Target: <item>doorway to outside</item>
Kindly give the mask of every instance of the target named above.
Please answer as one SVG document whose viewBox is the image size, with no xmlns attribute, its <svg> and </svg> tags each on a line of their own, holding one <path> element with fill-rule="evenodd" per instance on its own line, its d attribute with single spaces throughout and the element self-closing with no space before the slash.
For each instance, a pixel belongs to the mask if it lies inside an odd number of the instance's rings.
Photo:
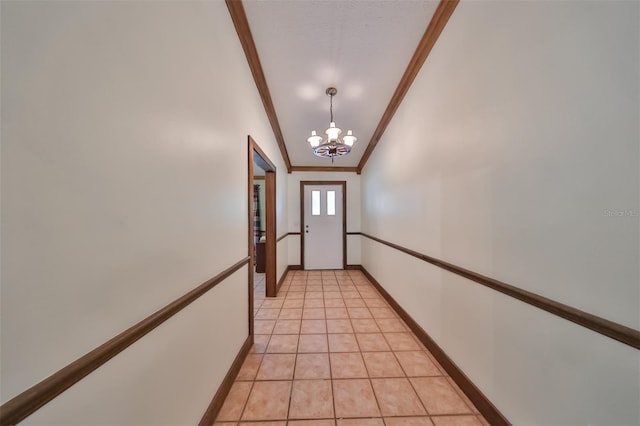
<svg viewBox="0 0 640 426">
<path fill-rule="evenodd" d="M 346 181 L 300 181 L 301 217 L 301 261 L 304 270 L 332 269 L 346 269 Z"/>
<path fill-rule="evenodd" d="M 260 296 L 275 297 L 277 292 L 276 281 L 276 213 L 275 209 L 276 199 L 276 167 L 261 149 L 250 135 L 248 141 L 248 250 L 250 259 L 249 276 L 249 333 L 253 336 L 254 294 L 254 283 L 257 271 L 258 274 L 257 290 L 264 291 Z"/>
</svg>

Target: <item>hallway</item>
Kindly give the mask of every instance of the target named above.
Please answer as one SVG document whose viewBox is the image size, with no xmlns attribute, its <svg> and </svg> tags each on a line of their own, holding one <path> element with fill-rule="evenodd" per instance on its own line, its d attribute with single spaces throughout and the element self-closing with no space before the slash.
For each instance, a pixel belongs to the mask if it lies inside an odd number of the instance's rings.
<svg viewBox="0 0 640 426">
<path fill-rule="evenodd" d="M 217 418 L 217 425 L 359 425 L 365 426 L 428 425 L 481 425 L 487 423 L 437 363 L 429 352 L 423 347 L 360 271 L 296 271 L 288 273 L 277 298 L 264 299 L 264 277 L 256 273 L 255 288 L 255 342 Z"/>
<path fill-rule="evenodd" d="M 1 113 L 0 328 L 0 425 L 8 425 L 310 425 L 640 425 L 640 1 L 546 1 L 398 0 L 45 1 L 0 0 Z M 251 275 L 257 261 L 255 234 L 264 238 L 264 275 Z M 324 220 L 338 224 L 332 233 L 324 232 Z"/>
</svg>

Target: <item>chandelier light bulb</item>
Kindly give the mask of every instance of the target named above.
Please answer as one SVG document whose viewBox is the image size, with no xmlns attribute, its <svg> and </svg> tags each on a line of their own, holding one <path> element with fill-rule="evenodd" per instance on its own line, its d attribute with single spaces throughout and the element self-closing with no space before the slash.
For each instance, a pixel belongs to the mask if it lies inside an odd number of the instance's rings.
<svg viewBox="0 0 640 426">
<path fill-rule="evenodd" d="M 328 137 L 328 141 L 333 142 L 337 142 L 339 136 L 342 132 L 343 131 L 335 126 L 335 122 L 331 122 L 329 127 L 325 132 Z"/>
<path fill-rule="evenodd" d="M 352 134 L 352 130 L 348 130 L 347 133 L 347 135 L 343 137 L 343 141 L 347 146 L 352 147 L 357 140 L 357 138 Z"/>
<path fill-rule="evenodd" d="M 314 148 L 318 147 L 322 141 L 322 137 L 318 135 L 317 135 L 315 130 L 313 130 L 310 137 L 306 139 L 313 149 Z"/>
</svg>

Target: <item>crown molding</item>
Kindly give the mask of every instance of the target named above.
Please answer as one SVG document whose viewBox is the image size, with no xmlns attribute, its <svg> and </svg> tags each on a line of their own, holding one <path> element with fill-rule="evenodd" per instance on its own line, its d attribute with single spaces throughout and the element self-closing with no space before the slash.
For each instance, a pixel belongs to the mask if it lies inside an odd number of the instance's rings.
<svg viewBox="0 0 640 426">
<path fill-rule="evenodd" d="M 360 175 L 370 156 L 378 143 L 401 103 L 440 35 L 460 0 L 441 0 L 403 75 L 362 157 L 357 167 L 357 173 Z"/>
<path fill-rule="evenodd" d="M 288 172 L 291 173 L 291 164 L 286 147 L 284 139 L 263 70 L 246 15 L 243 5 L 241 0 L 226 0 L 226 4 L 243 49 L 266 113 L 270 123 L 282 157 Z"/>
</svg>

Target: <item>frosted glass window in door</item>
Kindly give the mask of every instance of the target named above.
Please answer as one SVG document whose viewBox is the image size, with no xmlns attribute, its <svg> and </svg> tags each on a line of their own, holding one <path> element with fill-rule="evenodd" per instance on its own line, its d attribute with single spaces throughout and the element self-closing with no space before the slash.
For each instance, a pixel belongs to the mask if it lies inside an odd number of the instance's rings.
<svg viewBox="0 0 640 426">
<path fill-rule="evenodd" d="M 312 196 L 311 202 L 312 206 L 311 205 L 312 215 L 315 216 L 319 216 L 320 214 L 320 191 L 316 190 L 313 190 L 311 194 Z"/>
<path fill-rule="evenodd" d="M 336 214 L 335 198 L 336 192 L 334 191 L 327 191 L 327 215 L 332 216 Z"/>
</svg>

